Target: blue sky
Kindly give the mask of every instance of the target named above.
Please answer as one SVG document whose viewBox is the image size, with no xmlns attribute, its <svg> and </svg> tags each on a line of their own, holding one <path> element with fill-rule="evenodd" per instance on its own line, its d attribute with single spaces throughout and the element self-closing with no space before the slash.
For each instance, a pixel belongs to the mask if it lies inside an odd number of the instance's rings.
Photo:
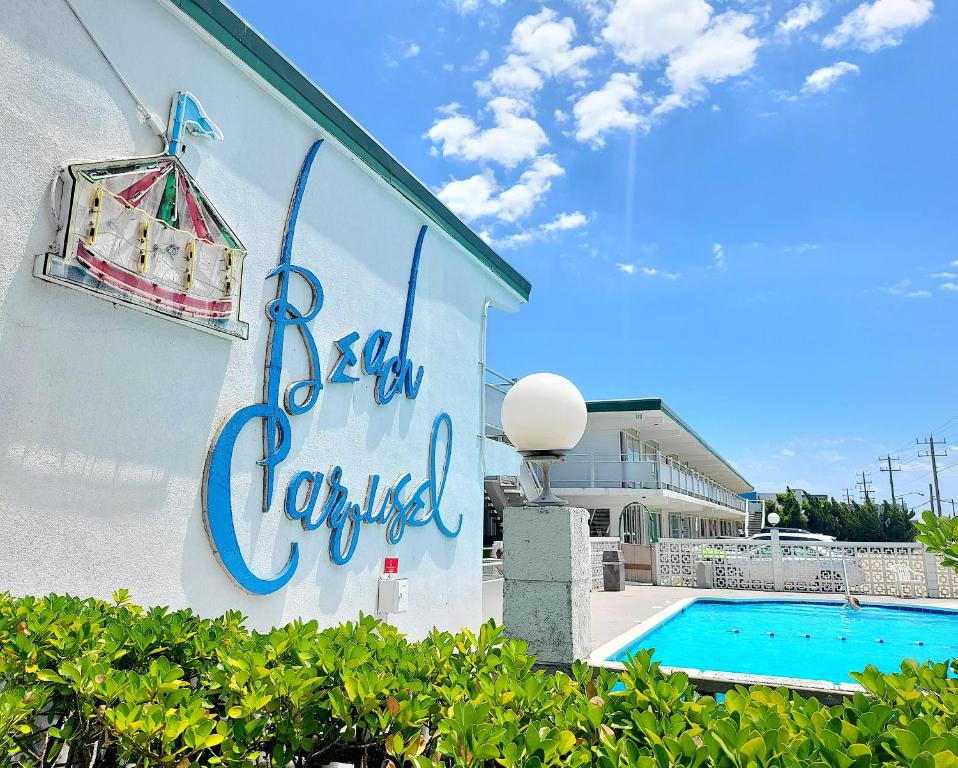
<svg viewBox="0 0 958 768">
<path fill-rule="evenodd" d="M 330 3 L 233 0 L 235 8 L 533 282 L 532 302 L 517 315 L 494 314 L 490 324 L 489 363 L 512 377 L 546 369 L 570 377 L 588 398 L 661 396 L 762 490 L 793 486 L 840 496 L 865 469 L 880 497 L 887 494 L 887 474 L 878 472 L 877 457 L 888 451 L 903 458 L 898 490 L 927 492 L 928 460 L 917 458 L 914 438 L 933 430 L 954 445 L 942 476 L 944 498 L 958 496 L 958 364 L 954 337 L 958 312 L 958 102 L 954 78 L 958 70 L 958 3 L 928 0 L 575 0 L 545 3 L 484 0 Z"/>
</svg>

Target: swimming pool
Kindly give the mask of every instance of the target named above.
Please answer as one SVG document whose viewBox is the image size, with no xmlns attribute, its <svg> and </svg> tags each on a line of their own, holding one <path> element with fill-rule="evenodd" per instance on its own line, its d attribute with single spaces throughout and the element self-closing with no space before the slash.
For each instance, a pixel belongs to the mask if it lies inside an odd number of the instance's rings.
<svg viewBox="0 0 958 768">
<path fill-rule="evenodd" d="M 663 666 L 770 677 L 784 677 L 827 682 L 837 685 L 853 681 L 848 672 L 861 670 L 871 663 L 884 672 L 897 671 L 903 658 L 942 661 L 958 655 L 958 611 L 917 606 L 866 604 L 857 611 L 838 601 L 693 598 L 676 605 L 656 622 L 640 625 L 638 636 L 619 638 L 625 642 L 616 649 L 600 648 L 601 657 L 613 662 L 626 659 L 642 648 L 655 648 L 654 658 Z"/>
</svg>

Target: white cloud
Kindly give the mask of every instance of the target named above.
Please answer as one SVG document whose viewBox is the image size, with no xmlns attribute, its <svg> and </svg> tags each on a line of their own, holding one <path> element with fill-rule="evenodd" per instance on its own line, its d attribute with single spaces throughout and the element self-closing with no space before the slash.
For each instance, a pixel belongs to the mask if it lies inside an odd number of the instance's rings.
<svg viewBox="0 0 958 768">
<path fill-rule="evenodd" d="M 590 23 L 595 25 L 603 22 L 607 16 L 612 4 L 612 0 L 572 0 L 574 5 L 584 14 L 588 17 Z"/>
<path fill-rule="evenodd" d="M 494 195 L 497 187 L 494 175 L 491 170 L 487 170 L 466 179 L 450 181 L 436 193 L 439 199 L 452 211 L 467 221 L 489 216 L 496 215 L 498 208 Z"/>
<path fill-rule="evenodd" d="M 550 154 L 535 159 L 521 175 L 517 183 L 505 189 L 500 188 L 492 171 L 487 169 L 469 178 L 449 182 L 436 193 L 439 199 L 458 215 L 467 221 L 493 216 L 505 222 L 515 222 L 527 216 L 551 188 L 552 179 L 563 174 L 564 170 Z"/>
<path fill-rule="evenodd" d="M 588 222 L 588 217 L 579 211 L 568 213 L 561 213 L 553 220 L 541 226 L 542 230 L 547 233 L 570 230 L 582 227 Z"/>
<path fill-rule="evenodd" d="M 780 452 L 782 456 L 790 457 L 794 457 L 796 454 L 794 450 L 789 448 L 783 448 Z"/>
<path fill-rule="evenodd" d="M 587 74 L 584 64 L 599 52 L 596 48 L 586 45 L 576 46 L 572 45 L 576 32 L 575 22 L 569 17 L 561 18 L 551 9 L 543 8 L 539 13 L 522 18 L 513 29 L 509 53 L 505 61 L 494 69 L 487 80 L 475 82 L 479 95 L 487 97 L 497 94 L 505 94 L 527 98 L 543 87 L 543 77 L 563 77 L 580 78 Z"/>
<path fill-rule="evenodd" d="M 611 46 L 617 57 L 626 63 L 641 66 L 689 46 L 708 25 L 712 8 L 703 0 L 616 0 L 615 6 L 607 17 L 602 36 Z"/>
<path fill-rule="evenodd" d="M 856 8 L 845 16 L 834 30 L 822 40 L 825 48 L 854 47 L 871 52 L 887 47 L 901 44 L 904 33 L 910 29 L 920 26 L 930 18 L 934 5 L 933 0 L 875 0 L 871 2 L 863 2 Z"/>
<path fill-rule="evenodd" d="M 824 0 L 812 0 L 808 2 L 804 2 L 788 11 L 776 26 L 776 34 L 782 38 L 786 38 L 807 28 L 823 17 L 826 9 Z"/>
<path fill-rule="evenodd" d="M 719 243 L 714 243 L 712 248 L 713 258 L 713 267 L 717 269 L 722 269 L 725 265 L 725 255 L 724 246 Z"/>
<path fill-rule="evenodd" d="M 685 95 L 672 92 L 664 96 L 651 112 L 652 117 L 659 117 L 677 109 L 689 107 L 690 101 Z"/>
<path fill-rule="evenodd" d="M 403 58 L 411 58 L 417 56 L 421 53 L 421 49 L 419 45 L 415 42 L 411 42 L 408 46 L 403 54 Z"/>
<path fill-rule="evenodd" d="M 684 94 L 701 91 L 706 83 L 717 83 L 731 77 L 743 74 L 754 67 L 759 40 L 748 35 L 756 19 L 751 15 L 730 11 L 715 17 L 709 28 L 682 51 L 671 56 L 666 72 L 676 94 Z"/>
<path fill-rule="evenodd" d="M 958 284 L 951 282 L 946 282 L 941 284 L 940 288 L 944 290 L 951 291 L 958 291 Z"/>
<path fill-rule="evenodd" d="M 489 96 L 496 92 L 525 97 L 542 88 L 543 80 L 539 73 L 521 56 L 509 55 L 504 63 L 495 68 L 490 75 L 488 81 L 476 81 L 475 86 L 480 95 Z"/>
<path fill-rule="evenodd" d="M 495 127 L 481 130 L 471 118 L 460 115 L 453 104 L 439 111 L 449 114 L 449 116 L 436 121 L 426 135 L 434 144 L 441 146 L 442 156 L 452 156 L 474 161 L 492 161 L 509 168 L 536 156 L 539 149 L 549 142 L 546 134 L 535 120 L 523 114 L 528 111 L 528 105 L 523 101 L 513 98 L 501 96 L 490 101 L 488 107 L 493 113 Z"/>
<path fill-rule="evenodd" d="M 603 135 L 614 129 L 633 129 L 642 122 L 642 118 L 630 110 L 630 106 L 638 100 L 639 77 L 633 73 L 613 73 L 608 81 L 601 89 L 586 94 L 575 103 L 573 110 L 576 121 L 575 138 L 581 142 L 589 142 L 594 146 L 602 146 L 604 142 Z"/>
<path fill-rule="evenodd" d="M 544 74 L 553 77 L 561 75 L 577 78 L 585 75 L 584 63 L 596 55 L 598 49 L 587 45 L 573 46 L 572 42 L 576 34 L 576 25 L 571 17 L 559 18 L 555 11 L 544 7 L 538 14 L 526 16 L 517 23 L 512 34 L 512 45 L 516 52 L 525 58 L 530 65 Z"/>
<path fill-rule="evenodd" d="M 624 273 L 631 275 L 638 273 L 650 278 L 656 278 L 668 280 L 676 280 L 681 277 L 681 273 L 663 271 L 653 267 L 645 266 L 640 266 L 633 263 L 616 263 L 617 268 Z"/>
<path fill-rule="evenodd" d="M 482 68 L 489 62 L 490 55 L 487 49 L 481 49 L 472 62 L 468 65 L 463 66 L 463 71 L 475 71 Z"/>
<path fill-rule="evenodd" d="M 954 268 L 958 268 L 958 260 L 954 260 L 949 263 L 950 267 Z"/>
<path fill-rule="evenodd" d="M 643 274 L 649 277 L 656 277 L 668 280 L 677 280 L 682 274 L 675 272 L 666 272 L 653 267 L 648 267 L 644 266 L 641 268 Z"/>
<path fill-rule="evenodd" d="M 820 246 L 814 243 L 803 242 L 796 245 L 788 246 L 784 247 L 784 252 L 792 254 L 802 254 L 818 250 Z"/>
<path fill-rule="evenodd" d="M 556 122 L 560 123 L 564 123 L 568 121 L 569 117 L 567 113 L 560 109 L 555 109 L 554 114 L 554 118 Z"/>
<path fill-rule="evenodd" d="M 814 93 L 822 93 L 827 91 L 842 78 L 849 74 L 858 73 L 861 69 L 856 65 L 843 60 L 832 65 L 817 69 L 805 78 L 802 88 L 802 92 L 807 94 Z"/>
<path fill-rule="evenodd" d="M 713 16 L 713 7 L 703 0 L 617 0 L 607 19 L 602 34 L 618 58 L 627 63 L 641 67 L 668 57 L 666 75 L 672 86 L 672 92 L 661 99 L 651 114 L 656 117 L 689 105 L 702 98 L 706 85 L 744 74 L 754 67 L 760 40 L 751 34 L 757 18 L 751 14 L 729 11 Z"/>
<path fill-rule="evenodd" d="M 939 272 L 928 275 L 933 278 L 947 280 L 952 280 L 958 277 L 958 273 L 948 272 Z"/>
<path fill-rule="evenodd" d="M 518 183 L 503 191 L 499 197 L 500 211 L 497 215 L 501 219 L 507 221 L 515 221 L 529 214 L 538 202 L 551 188 L 552 179 L 563 174 L 564 170 L 555 160 L 551 154 L 537 158 L 521 175 Z"/>
<path fill-rule="evenodd" d="M 457 12 L 465 14 L 473 12 L 479 9 L 485 3 L 491 6 L 500 6 L 504 4 L 506 0 L 451 0 L 451 3 Z"/>
<path fill-rule="evenodd" d="M 931 292 L 921 289 L 913 289 L 909 279 L 903 279 L 893 286 L 879 289 L 892 296 L 914 299 L 931 297 Z"/>
<path fill-rule="evenodd" d="M 552 220 L 533 228 L 506 236 L 500 239 L 490 236 L 485 239 L 494 247 L 502 249 L 511 249 L 553 236 L 558 233 L 578 229 L 586 225 L 590 219 L 580 211 L 560 213 Z"/>
</svg>

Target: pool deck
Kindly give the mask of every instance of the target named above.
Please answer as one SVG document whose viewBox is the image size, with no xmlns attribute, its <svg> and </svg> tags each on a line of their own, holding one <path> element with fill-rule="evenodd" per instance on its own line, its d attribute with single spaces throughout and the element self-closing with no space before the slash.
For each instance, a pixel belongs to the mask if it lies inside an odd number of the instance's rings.
<svg viewBox="0 0 958 768">
<path fill-rule="evenodd" d="M 592 620 L 592 646 L 594 650 L 607 643 L 677 602 L 688 598 L 789 599 L 834 601 L 842 599 L 842 595 L 714 589 L 641 585 L 627 585 L 624 592 L 594 591 L 591 596 Z M 898 603 L 910 605 L 958 609 L 958 599 L 906 598 L 859 596 L 864 603 Z"/>
</svg>

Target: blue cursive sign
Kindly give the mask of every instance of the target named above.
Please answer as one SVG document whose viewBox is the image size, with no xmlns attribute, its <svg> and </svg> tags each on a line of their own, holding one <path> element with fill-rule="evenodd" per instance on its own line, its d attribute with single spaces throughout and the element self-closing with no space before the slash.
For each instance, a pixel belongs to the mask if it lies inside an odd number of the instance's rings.
<svg viewBox="0 0 958 768">
<path fill-rule="evenodd" d="M 204 482 L 204 510 L 211 543 L 227 571 L 250 593 L 265 594 L 278 590 L 291 579 L 299 563 L 299 544 L 292 542 L 287 563 L 271 578 L 258 577 L 250 568 L 240 548 L 235 529 L 231 497 L 233 452 L 243 428 L 257 420 L 262 423 L 263 437 L 263 513 L 270 511 L 274 494 L 276 469 L 289 455 L 291 447 L 291 417 L 309 412 L 317 403 L 324 385 L 317 347 L 310 325 L 322 309 L 324 297 L 321 282 L 311 270 L 293 263 L 292 254 L 295 229 L 309 174 L 322 140 L 311 145 L 300 170 L 288 214 L 279 265 L 267 275 L 278 280 L 276 298 L 265 307 L 271 326 L 265 367 L 264 402 L 251 404 L 236 411 L 222 427 L 209 453 Z M 451 528 L 442 517 L 441 504 L 452 457 L 453 427 L 450 415 L 441 412 L 434 420 L 429 441 L 426 479 L 416 484 L 407 472 L 387 486 L 378 474 L 369 476 L 364 503 L 351 502 L 342 467 L 335 465 L 327 472 L 302 471 L 294 475 L 285 491 L 284 508 L 286 516 L 310 532 L 325 526 L 330 530 L 329 553 L 333 563 L 346 564 L 356 552 L 363 525 L 383 525 L 388 543 L 398 544 L 407 529 L 434 524 L 445 537 L 457 537 L 462 527 L 462 514 Z M 360 380 L 353 370 L 375 378 L 374 397 L 383 406 L 401 392 L 415 400 L 424 377 L 424 369 L 409 358 L 409 346 L 420 259 L 427 226 L 421 227 L 414 251 L 398 352 L 389 353 L 393 334 L 380 328 L 371 332 L 360 347 L 361 334 L 355 330 L 333 342 L 339 355 L 326 383 L 352 383 Z M 289 384 L 280 398 L 286 331 L 290 326 L 298 332 L 307 358 L 308 376 Z M 305 310 L 294 305 L 289 298 L 290 280 L 301 280 L 310 296 Z"/>
</svg>

